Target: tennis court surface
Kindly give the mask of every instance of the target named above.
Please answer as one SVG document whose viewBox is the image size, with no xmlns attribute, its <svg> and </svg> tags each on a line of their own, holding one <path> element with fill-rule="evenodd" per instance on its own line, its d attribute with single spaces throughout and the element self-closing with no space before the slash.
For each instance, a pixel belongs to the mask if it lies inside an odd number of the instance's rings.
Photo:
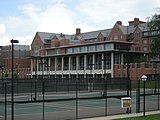
<svg viewBox="0 0 160 120">
<path fill-rule="evenodd" d="M 0 92 L 0 120 L 11 120 L 12 114 L 14 110 L 14 115 L 15 120 L 73 120 L 77 119 L 94 117 L 101 116 L 106 116 L 113 115 L 122 114 L 126 113 L 127 108 L 123 108 L 121 102 L 121 98 L 131 97 L 131 111 L 134 113 L 143 112 L 143 90 L 141 85 L 139 82 L 139 86 L 137 89 L 137 83 L 133 84 L 133 90 L 127 88 L 127 80 L 123 79 L 95 79 L 91 82 L 86 79 L 80 81 L 79 79 L 75 80 L 76 79 L 56 79 L 51 81 L 37 80 L 34 81 L 30 80 L 26 81 L 22 81 L 18 80 L 14 82 L 14 101 L 12 99 L 10 81 L 6 83 L 2 84 L 2 88 Z M 150 89 L 149 86 L 146 90 L 146 111 L 155 110 L 159 109 L 159 88 L 156 93 L 154 92 L 156 89 Z M 12 109 L 12 103 L 14 102 L 14 109 Z"/>
<path fill-rule="evenodd" d="M 73 92 L 67 93 L 48 93 L 43 95 L 42 93 L 37 93 L 36 100 L 37 101 L 34 101 L 35 97 L 34 95 L 31 96 L 30 94 L 14 96 L 14 116 L 17 120 L 24 119 L 22 120 L 42 119 L 43 117 L 47 119 L 48 120 L 53 120 L 53 118 L 59 120 L 64 120 L 65 118 L 70 119 L 74 119 L 77 117 L 81 116 L 82 118 L 84 117 L 88 117 L 91 115 L 93 116 L 98 114 L 100 115 L 104 115 L 105 113 L 105 108 L 106 100 L 100 91 L 97 92 L 85 92 L 77 93 Z M 1 100 L 3 103 L 1 101 L 0 105 L 0 115 L 2 120 L 7 116 L 8 120 L 11 116 L 11 98 L 12 97 L 8 96 L 5 98 L 2 94 L 1 96 Z M 107 99 L 107 106 L 110 111 L 118 110 L 119 107 L 119 111 L 123 112 L 124 114 L 125 110 L 126 109 L 121 109 L 121 104 L 119 99 L 115 98 L 111 98 Z M 108 92 L 108 95 L 115 94 L 113 95 L 120 94 L 117 92 Z M 6 100 L 6 104 L 5 105 L 5 100 Z M 78 111 L 78 115 L 76 114 Z M 90 99 L 87 98 L 92 98 Z"/>
</svg>

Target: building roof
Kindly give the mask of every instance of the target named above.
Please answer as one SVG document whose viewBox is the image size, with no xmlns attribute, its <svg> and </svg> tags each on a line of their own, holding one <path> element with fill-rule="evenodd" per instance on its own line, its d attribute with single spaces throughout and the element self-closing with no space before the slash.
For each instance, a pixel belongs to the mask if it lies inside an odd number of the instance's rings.
<svg viewBox="0 0 160 120">
<path fill-rule="evenodd" d="M 43 42 L 46 43 L 45 39 L 46 40 L 50 40 L 54 37 L 56 36 L 59 40 L 62 39 L 63 39 L 66 38 L 64 39 L 74 40 L 74 39 L 76 35 L 76 34 L 71 35 L 65 34 L 59 33 L 61 34 L 53 33 L 41 32 L 37 32 Z M 90 39 L 97 38 L 100 32 L 102 33 L 104 37 L 108 37 L 108 36 L 110 33 L 112 29 L 105 29 L 103 30 L 99 30 L 90 32 L 82 33 L 78 36 L 79 38 L 80 39 L 85 40 Z"/>
<path fill-rule="evenodd" d="M 51 33 L 43 32 L 37 32 L 37 33 L 40 37 L 42 41 L 42 42 L 46 43 L 45 39 L 46 41 L 46 39 L 50 40 L 51 36 L 55 36 L 55 33 Z"/>
<path fill-rule="evenodd" d="M 63 34 L 62 33 L 54 35 L 60 40 L 61 39 L 71 39 L 71 35 Z"/>
<path fill-rule="evenodd" d="M 81 32 L 82 39 L 86 39 L 84 40 L 90 39 L 97 38 L 100 32 L 102 33 L 104 37 L 108 37 L 109 33 L 110 35 L 111 29 L 105 29 L 103 30 L 99 30 L 90 32 L 82 33 Z"/>
<path fill-rule="evenodd" d="M 48 43 L 47 40 L 51 41 L 49 40 L 54 39 L 52 38 L 56 36 L 59 40 L 61 39 L 65 39 L 63 38 L 71 40 L 69 39 L 71 39 L 71 35 L 65 34 L 59 33 L 61 34 L 56 33 L 52 33 L 42 32 L 37 32 L 43 42 L 46 44 Z"/>
<path fill-rule="evenodd" d="M 112 29 L 111 27 L 110 29 L 106 29 L 94 31 L 82 33 L 80 33 L 77 37 L 76 34 L 68 35 L 69 34 L 65 34 L 59 33 L 61 34 L 55 33 L 39 32 L 37 32 L 39 35 L 41 39 L 44 43 L 45 44 L 50 44 L 52 38 L 56 36 L 59 40 L 64 39 L 69 39 L 70 41 L 77 40 L 85 40 L 96 39 L 100 33 L 105 37 L 109 37 L 108 36 L 110 33 Z M 136 28 L 134 25 L 125 26 L 121 25 L 119 25 L 117 24 L 124 34 L 128 34 L 133 33 Z M 147 23 L 142 23 L 137 26 L 143 31 L 147 31 L 148 30 Z M 78 42 L 72 42 L 76 44 Z"/>
<path fill-rule="evenodd" d="M 118 25 L 120 29 L 121 29 L 124 34 L 128 34 L 133 33 L 136 28 L 136 27 L 133 26 L 135 25 L 125 26 Z M 147 23 L 142 23 L 137 26 L 143 31 L 148 31 L 149 30 L 147 26 Z"/>
</svg>

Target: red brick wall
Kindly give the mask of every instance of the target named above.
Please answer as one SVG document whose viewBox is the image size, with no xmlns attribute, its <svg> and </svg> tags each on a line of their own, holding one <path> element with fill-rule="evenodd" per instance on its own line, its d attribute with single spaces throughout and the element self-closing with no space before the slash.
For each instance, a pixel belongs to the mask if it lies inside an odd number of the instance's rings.
<svg viewBox="0 0 160 120">
<path fill-rule="evenodd" d="M 116 23 L 113 28 L 110 34 L 109 35 L 109 39 L 112 40 L 122 41 L 126 41 L 126 35 L 124 35 L 120 28 L 122 26 L 120 26 Z M 115 40 L 115 35 L 117 37 Z"/>
<path fill-rule="evenodd" d="M 41 50 L 44 49 L 44 44 L 39 35 L 38 34 L 37 32 L 36 34 L 31 45 L 31 55 L 33 55 L 35 50 L 35 46 L 38 45 Z M 39 55 L 44 55 L 45 54 L 44 51 L 39 51 Z"/>
<path fill-rule="evenodd" d="M 60 40 L 56 39 L 53 39 L 51 42 L 51 47 L 59 47 L 60 45 Z"/>
<path fill-rule="evenodd" d="M 60 46 L 65 46 L 70 44 L 70 41 L 67 39 L 61 39 L 60 42 Z"/>
<path fill-rule="evenodd" d="M 159 70 L 157 66 L 157 68 L 157 69 L 153 67 L 153 64 L 146 64 L 142 63 L 141 63 L 139 68 L 138 65 L 139 64 L 130 64 L 129 72 L 131 80 L 136 80 L 141 79 L 141 76 L 145 74 L 145 75 L 150 74 L 160 74 L 160 68 Z M 114 77 L 119 77 L 120 74 L 120 77 L 124 77 L 124 74 L 127 78 L 127 65 L 120 65 L 116 64 L 118 65 L 114 65 Z M 158 67 L 159 65 L 160 67 L 160 64 L 157 64 Z"/>
</svg>

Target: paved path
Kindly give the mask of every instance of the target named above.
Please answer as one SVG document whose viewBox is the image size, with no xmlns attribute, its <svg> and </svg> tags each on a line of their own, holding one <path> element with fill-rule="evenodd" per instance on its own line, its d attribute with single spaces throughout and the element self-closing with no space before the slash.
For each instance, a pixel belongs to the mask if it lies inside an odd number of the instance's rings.
<svg viewBox="0 0 160 120">
<path fill-rule="evenodd" d="M 133 113 L 129 114 L 126 114 L 116 115 L 104 117 L 99 117 L 84 119 L 80 119 L 83 120 L 111 120 L 121 118 L 134 117 L 139 116 L 143 116 L 143 113 Z M 146 112 L 146 115 L 159 114 L 160 114 L 160 111 L 153 111 L 149 112 Z"/>
</svg>

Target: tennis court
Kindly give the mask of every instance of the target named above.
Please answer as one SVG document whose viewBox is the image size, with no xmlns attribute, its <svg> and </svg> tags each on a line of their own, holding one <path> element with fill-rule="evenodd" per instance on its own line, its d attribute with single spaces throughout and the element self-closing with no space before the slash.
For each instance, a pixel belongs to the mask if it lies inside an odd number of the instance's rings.
<svg viewBox="0 0 160 120">
<path fill-rule="evenodd" d="M 139 89 L 140 93 L 138 95 L 136 89 L 132 90 L 132 92 L 127 90 L 126 81 L 121 81 L 113 80 L 107 81 L 107 84 L 100 80 L 94 81 L 94 84 L 89 84 L 87 80 L 83 81 L 76 82 L 71 80 L 60 82 L 57 80 L 43 82 L 43 81 L 36 82 L 31 81 L 25 82 L 27 81 L 20 81 L 14 84 L 15 85 L 14 90 L 15 91 L 14 96 L 14 114 L 15 120 L 41 120 L 44 118 L 47 120 L 72 120 L 76 119 L 101 116 L 118 114 L 122 114 L 126 113 L 126 108 L 122 108 L 121 103 L 121 98 L 128 97 L 128 92 L 131 92 L 131 102 L 132 112 L 137 112 L 137 108 L 141 109 L 138 111 L 143 111 L 143 89 Z M 0 120 L 5 120 L 6 116 L 8 120 L 9 120 L 12 115 L 12 107 L 11 102 L 12 104 L 11 91 L 10 86 L 6 86 L 9 84 L 5 84 L 7 89 L 3 89 L 0 95 Z M 157 110 L 157 103 L 159 106 L 159 97 L 157 93 L 154 96 L 153 89 L 146 89 L 146 94 L 151 94 L 148 96 L 146 96 L 146 110 Z M 137 102 L 139 98 L 139 103 Z M 141 106 L 139 108 L 138 104 Z"/>
<path fill-rule="evenodd" d="M 57 116 L 57 119 L 62 117 L 61 115 L 63 115 L 63 120 L 66 117 L 73 119 L 75 118 L 75 113 L 77 108 L 80 116 L 87 116 L 87 112 L 89 116 L 92 113 L 88 113 L 89 111 L 93 113 L 97 111 L 100 113 L 98 114 L 104 114 L 105 109 L 105 105 L 106 99 L 102 98 L 102 92 L 97 91 L 99 92 L 97 92 L 85 92 L 77 93 L 77 96 L 76 96 L 75 92 L 73 93 L 49 93 L 44 95 L 44 96 L 41 94 L 37 94 L 37 100 L 36 102 L 32 101 L 31 100 L 32 97 L 30 95 L 22 96 L 15 96 L 14 102 L 14 112 L 15 116 L 17 119 L 20 118 L 27 116 L 41 116 L 43 112 L 48 116 L 48 114 L 53 115 L 55 115 L 53 117 Z M 5 109 L 6 109 L 7 116 L 10 117 L 11 113 L 11 97 L 7 97 L 7 103 L 6 108 L 5 108 L 5 104 L 0 103 L 0 116 L 4 117 L 5 115 Z M 115 98 L 111 98 L 107 100 L 108 105 L 108 109 L 110 109 L 111 106 L 112 110 L 115 106 L 115 109 L 120 108 L 121 108 L 121 104 L 119 99 Z M 108 96 L 110 94 L 118 94 L 118 92 L 108 92 Z M 94 97 L 98 99 L 86 99 L 89 97 Z M 46 102 L 41 102 L 44 100 Z M 4 96 L 3 99 L 4 101 Z"/>
<path fill-rule="evenodd" d="M 82 118 L 93 116 L 102 115 L 106 114 L 105 113 L 106 101 L 107 99 L 107 113 L 108 115 L 120 113 L 125 113 L 127 109 L 121 108 L 121 100 L 113 97 L 110 97 L 106 99 L 102 97 L 102 92 L 98 91 L 99 92 L 85 92 L 77 93 L 77 100 L 76 98 L 75 100 L 76 96 L 75 92 L 71 93 L 50 93 L 43 95 L 39 93 L 38 95 L 37 93 L 37 102 L 31 101 L 31 98 L 34 98 L 29 95 L 21 96 L 16 96 L 14 100 L 15 100 L 14 107 L 14 112 L 16 119 L 17 120 L 25 119 L 27 120 L 26 116 L 30 118 L 30 120 L 35 119 L 42 119 L 43 111 L 44 113 L 45 119 L 47 116 L 47 120 L 52 120 L 53 118 L 59 120 L 64 120 L 65 118 L 70 119 L 75 119 L 76 115 L 76 108 L 78 111 L 78 115 Z M 150 106 L 155 107 L 155 103 L 154 102 L 152 102 L 157 100 L 157 96 L 153 95 L 151 96 L 147 96 L 146 99 L 147 106 L 152 107 Z M 120 93 L 125 95 L 127 91 L 108 91 L 106 96 L 118 96 Z M 2 120 L 4 120 L 5 112 L 5 104 L 1 102 L 0 107 L 0 115 Z M 132 111 L 135 110 L 136 104 L 136 91 L 132 92 Z M 11 103 L 7 102 L 6 109 L 8 119 L 11 115 Z M 10 101 L 12 97 L 7 97 L 7 101 Z M 93 97 L 98 99 L 88 99 L 88 97 Z M 141 97 L 141 102 L 143 101 L 143 97 Z M 41 102 L 43 101 L 43 98 L 45 102 Z"/>
</svg>

